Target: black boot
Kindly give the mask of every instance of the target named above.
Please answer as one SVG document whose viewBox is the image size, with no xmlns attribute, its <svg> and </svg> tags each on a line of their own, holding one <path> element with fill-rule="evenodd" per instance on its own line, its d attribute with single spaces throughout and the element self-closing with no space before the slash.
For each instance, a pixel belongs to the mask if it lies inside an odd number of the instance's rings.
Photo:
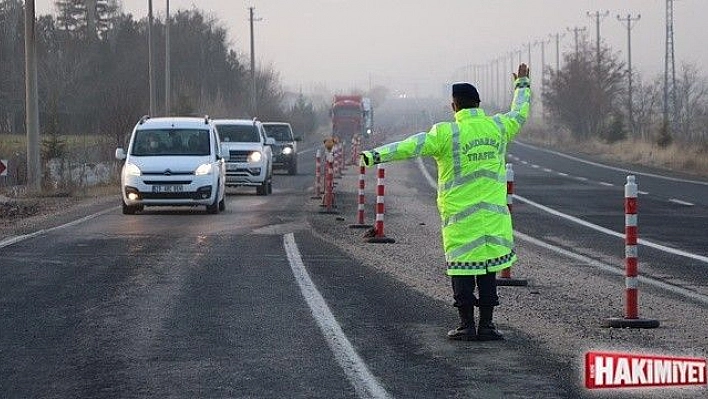
<svg viewBox="0 0 708 399">
<path fill-rule="evenodd" d="M 480 306 L 480 316 L 479 327 L 477 331 L 477 339 L 481 341 L 486 341 L 503 340 L 504 338 L 502 334 L 497 331 L 495 326 L 492 321 L 493 317 L 493 311 L 494 307 L 490 306 Z"/>
<path fill-rule="evenodd" d="M 468 307 L 458 307 L 458 311 L 461 321 L 460 326 L 455 329 L 451 330 L 447 333 L 449 339 L 454 340 L 459 340 L 470 341 L 476 339 L 476 334 L 474 316 L 474 306 Z"/>
</svg>

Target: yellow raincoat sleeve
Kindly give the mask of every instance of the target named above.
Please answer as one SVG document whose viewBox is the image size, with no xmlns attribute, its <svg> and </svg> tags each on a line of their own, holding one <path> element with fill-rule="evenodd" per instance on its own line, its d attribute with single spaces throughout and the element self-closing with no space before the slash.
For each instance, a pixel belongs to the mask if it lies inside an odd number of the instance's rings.
<svg viewBox="0 0 708 399">
<path fill-rule="evenodd" d="M 421 132 L 408 137 L 400 141 L 382 145 L 371 150 L 362 152 L 361 154 L 362 160 L 366 166 L 372 166 L 381 163 L 409 159 L 422 156 L 434 156 L 440 153 L 440 141 L 438 137 L 438 128 L 440 124 L 435 124 L 429 132 Z"/>
<path fill-rule="evenodd" d="M 528 77 L 516 78 L 515 85 L 515 89 L 510 111 L 504 114 L 496 114 L 493 118 L 506 138 L 507 142 L 511 142 L 524 124 L 528 118 L 529 114 L 531 96 L 530 81 Z"/>
</svg>

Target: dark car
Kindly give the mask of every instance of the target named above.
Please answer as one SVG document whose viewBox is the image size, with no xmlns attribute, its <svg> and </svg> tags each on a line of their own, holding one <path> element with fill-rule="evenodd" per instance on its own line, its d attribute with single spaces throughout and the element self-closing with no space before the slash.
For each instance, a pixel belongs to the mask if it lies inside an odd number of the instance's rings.
<svg viewBox="0 0 708 399">
<path fill-rule="evenodd" d="M 276 143 L 272 146 L 273 160 L 273 170 L 286 170 L 288 174 L 293 175 L 297 173 L 297 139 L 295 138 L 290 124 L 283 122 L 263 122 L 263 126 L 268 137 L 273 138 Z"/>
</svg>

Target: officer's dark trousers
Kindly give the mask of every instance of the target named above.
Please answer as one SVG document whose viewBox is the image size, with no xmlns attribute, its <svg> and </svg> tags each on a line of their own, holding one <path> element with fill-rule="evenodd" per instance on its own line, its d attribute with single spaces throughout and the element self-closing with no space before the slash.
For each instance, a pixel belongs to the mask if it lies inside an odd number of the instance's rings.
<svg viewBox="0 0 708 399">
<path fill-rule="evenodd" d="M 487 273 L 487 274 L 475 276 L 451 276 L 454 301 L 454 307 L 466 307 L 477 306 L 481 307 L 490 306 L 495 306 L 499 305 L 496 283 L 496 273 Z M 479 299 L 475 295 L 475 287 L 478 287 Z"/>
</svg>

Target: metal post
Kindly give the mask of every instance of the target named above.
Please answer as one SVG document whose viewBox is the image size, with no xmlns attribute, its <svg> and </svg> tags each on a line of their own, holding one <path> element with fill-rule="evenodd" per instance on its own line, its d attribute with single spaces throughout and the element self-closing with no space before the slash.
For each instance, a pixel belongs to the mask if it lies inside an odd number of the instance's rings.
<svg viewBox="0 0 708 399">
<path fill-rule="evenodd" d="M 249 11 L 250 15 L 249 19 L 250 23 L 250 62 L 251 72 L 250 70 L 251 78 L 251 108 L 252 116 L 257 116 L 258 110 L 257 95 L 256 74 L 255 69 L 256 65 L 255 60 L 255 52 L 254 29 L 254 22 L 261 19 L 254 19 L 254 7 L 249 7 Z"/>
<path fill-rule="evenodd" d="M 166 8 L 165 31 L 165 115 L 171 115 L 171 68 L 170 45 L 170 1 L 166 0 Z"/>
<path fill-rule="evenodd" d="M 27 0 L 25 4 L 25 50 L 26 118 L 27 154 L 27 170 L 28 186 L 35 191 L 40 191 L 42 182 L 41 163 L 39 148 L 39 127 L 38 94 L 36 50 L 35 7 L 35 0 Z"/>
<path fill-rule="evenodd" d="M 632 91 L 633 93 L 632 82 L 632 75 L 631 42 L 631 30 L 633 26 L 633 22 L 640 20 L 641 15 L 637 15 L 636 17 L 632 17 L 629 13 L 625 18 L 620 17 L 622 16 L 617 15 L 617 19 L 625 24 L 627 30 L 628 56 L 628 66 L 627 70 L 628 80 L 628 116 L 630 133 L 633 133 L 634 129 L 633 108 Z"/>
<path fill-rule="evenodd" d="M 150 116 L 156 116 L 156 90 L 155 75 L 154 71 L 152 30 L 153 20 L 153 15 L 152 0 L 148 0 L 148 25 L 147 29 L 148 47 L 149 90 L 149 111 Z"/>
</svg>

